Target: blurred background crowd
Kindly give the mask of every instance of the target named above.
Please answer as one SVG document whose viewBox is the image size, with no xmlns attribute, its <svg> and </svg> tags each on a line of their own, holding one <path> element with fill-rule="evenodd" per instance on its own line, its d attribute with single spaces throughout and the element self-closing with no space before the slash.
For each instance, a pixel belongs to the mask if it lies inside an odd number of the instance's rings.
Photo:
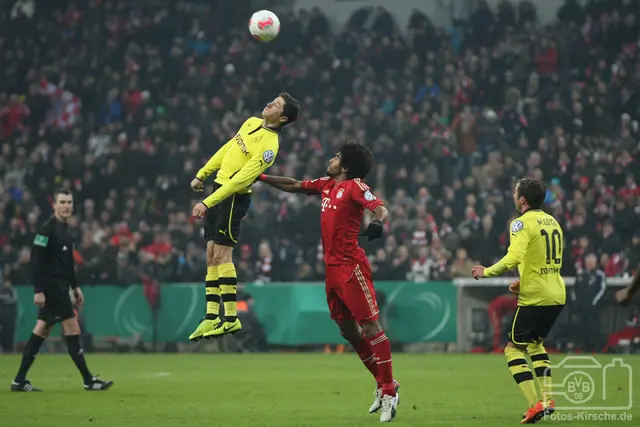
<svg viewBox="0 0 640 427">
<path fill-rule="evenodd" d="M 6 2 L 0 20 L 0 74 L 0 275 L 12 283 L 29 283 L 28 252 L 37 226 L 50 212 L 51 193 L 56 187 L 67 186 L 75 191 L 76 213 L 72 223 L 80 284 L 139 283 L 141 274 L 152 274 L 161 281 L 200 281 L 206 269 L 200 223 L 189 216 L 198 198 L 188 187 L 196 172 L 247 118 L 284 90 L 299 99 L 302 109 L 298 122 L 282 133 L 280 155 L 269 173 L 304 178 L 323 176 L 328 161 L 343 140 L 354 137 L 366 142 L 374 152 L 378 164 L 366 181 L 389 207 L 392 219 L 381 242 L 366 245 L 377 280 L 442 280 L 469 275 L 473 262 L 489 264 L 502 256 L 508 244 L 508 223 L 514 216 L 511 190 L 514 179 L 529 174 L 548 183 L 546 208 L 561 221 L 566 233 L 565 275 L 577 275 L 587 254 L 594 254 L 608 277 L 630 275 L 640 266 L 640 146 L 638 142 L 640 109 L 640 1 L 591 1 L 584 7 L 570 0 L 558 11 L 556 23 L 540 26 L 532 3 L 503 2 L 495 10 L 482 3 L 467 21 L 451 28 L 439 28 L 418 11 L 407 22 L 397 22 L 384 10 L 359 10 L 337 32 L 320 10 L 281 15 L 282 33 L 273 43 L 261 44 L 249 37 L 245 22 L 252 12 L 249 2 L 119 2 L 98 0 L 42 2 Z M 323 281 L 318 199 L 279 193 L 258 182 L 235 255 L 240 281 Z"/>
</svg>

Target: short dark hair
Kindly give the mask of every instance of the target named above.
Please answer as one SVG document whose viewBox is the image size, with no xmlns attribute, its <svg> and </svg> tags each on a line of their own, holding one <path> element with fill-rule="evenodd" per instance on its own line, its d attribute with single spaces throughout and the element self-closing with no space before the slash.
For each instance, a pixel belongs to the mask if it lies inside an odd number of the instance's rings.
<svg viewBox="0 0 640 427">
<path fill-rule="evenodd" d="M 58 196 L 61 195 L 67 195 L 73 197 L 73 195 L 72 191 L 66 188 L 58 188 L 60 189 L 56 189 L 53 195 L 54 201 L 57 201 Z"/>
<path fill-rule="evenodd" d="M 339 151 L 341 156 L 340 161 L 341 166 L 347 170 L 347 175 L 348 179 L 360 178 L 364 179 L 371 170 L 373 166 L 373 154 L 368 148 L 356 140 L 348 140 L 342 144 Z"/>
<path fill-rule="evenodd" d="M 283 109 L 282 116 L 287 117 L 287 122 L 282 123 L 281 126 L 285 126 L 296 121 L 297 119 L 300 108 L 299 102 L 288 93 L 287 92 L 283 92 L 278 95 L 282 97 L 285 102 Z"/>
<path fill-rule="evenodd" d="M 542 206 L 546 197 L 546 193 L 547 189 L 545 184 L 542 182 L 533 178 L 523 178 L 517 181 L 517 194 L 518 198 L 523 197 L 532 209 L 540 209 Z"/>
</svg>

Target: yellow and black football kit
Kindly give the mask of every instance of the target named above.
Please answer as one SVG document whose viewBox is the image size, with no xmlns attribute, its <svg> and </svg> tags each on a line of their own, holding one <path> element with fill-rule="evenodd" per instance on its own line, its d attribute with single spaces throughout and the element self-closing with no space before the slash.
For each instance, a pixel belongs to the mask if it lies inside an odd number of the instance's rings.
<svg viewBox="0 0 640 427">
<path fill-rule="evenodd" d="M 555 218 L 538 209 L 529 209 L 512 222 L 510 228 L 510 244 L 507 255 L 498 262 L 484 271 L 486 277 L 498 276 L 518 266 L 520 277 L 520 287 L 516 312 L 513 318 L 509 338 L 516 346 L 507 346 L 504 351 L 508 366 L 510 372 L 526 398 L 529 408 L 523 419 L 527 423 L 539 419 L 544 415 L 554 413 L 554 403 L 551 392 L 551 373 L 549 356 L 543 344 L 543 340 L 551 329 L 566 302 L 566 293 L 565 282 L 560 274 L 562 266 L 564 239 L 563 231 Z M 526 353 L 530 356 L 540 390 L 539 396 L 534 385 L 534 376 L 525 358 Z"/>
<path fill-rule="evenodd" d="M 524 344 L 542 340 L 548 333 L 566 302 L 566 292 L 565 283 L 560 273 L 562 266 L 564 243 L 564 233 L 556 219 L 541 210 L 528 210 L 512 222 L 510 228 L 510 245 L 507 254 L 498 262 L 484 271 L 486 277 L 498 276 L 518 266 L 520 277 L 520 289 L 518 297 L 518 307 L 513 320 L 510 339 L 516 344 Z"/>
<path fill-rule="evenodd" d="M 215 179 L 213 193 L 202 201 L 209 209 L 205 217 L 204 225 L 206 241 L 213 241 L 217 244 L 228 246 L 233 246 L 237 243 L 242 219 L 247 213 L 250 203 L 251 186 L 260 174 L 273 164 L 279 149 L 278 130 L 263 127 L 263 120 L 255 116 L 245 121 L 234 137 L 218 150 L 197 174 L 196 178 L 204 181 L 217 170 L 217 175 Z"/>
<path fill-rule="evenodd" d="M 234 247 L 239 238 L 241 222 L 249 209 L 251 186 L 262 173 L 273 164 L 279 149 L 278 131 L 263 126 L 263 119 L 252 117 L 245 121 L 234 137 L 218 150 L 197 174 L 196 178 L 203 182 L 217 170 L 213 193 L 201 202 L 208 207 L 204 222 L 205 240 L 224 246 Z M 194 341 L 202 338 L 206 338 L 239 331 L 242 327 L 237 315 L 236 298 L 237 275 L 235 267 L 232 261 L 217 265 L 208 265 L 205 279 L 206 289 L 206 316 L 189 338 Z M 221 303 L 224 308 L 224 323 L 219 319 Z"/>
</svg>

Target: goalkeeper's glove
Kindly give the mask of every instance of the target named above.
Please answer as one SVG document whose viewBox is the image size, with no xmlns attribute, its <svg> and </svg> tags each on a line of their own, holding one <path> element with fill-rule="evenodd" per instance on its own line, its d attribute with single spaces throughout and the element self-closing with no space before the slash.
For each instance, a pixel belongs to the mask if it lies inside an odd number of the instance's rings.
<svg viewBox="0 0 640 427">
<path fill-rule="evenodd" d="M 383 222 L 379 220 L 375 220 L 370 223 L 365 231 L 360 235 L 367 236 L 369 242 L 370 241 L 381 238 L 383 233 Z"/>
</svg>

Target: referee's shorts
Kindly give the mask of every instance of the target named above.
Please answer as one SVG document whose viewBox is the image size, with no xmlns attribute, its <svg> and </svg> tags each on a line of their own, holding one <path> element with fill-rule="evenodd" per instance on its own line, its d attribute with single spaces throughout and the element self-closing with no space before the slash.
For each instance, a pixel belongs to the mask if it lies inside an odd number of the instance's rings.
<svg viewBox="0 0 640 427">
<path fill-rule="evenodd" d="M 50 287 L 53 289 L 45 291 L 45 306 L 38 309 L 38 319 L 41 320 L 50 325 L 76 317 L 73 305 L 69 291 L 69 287 L 67 283 L 57 283 Z"/>
<path fill-rule="evenodd" d="M 518 306 L 512 320 L 509 336 L 510 341 L 517 345 L 527 345 L 533 343 L 541 343 L 549 333 L 559 315 L 564 307 L 564 305 L 553 305 L 551 306 Z"/>
<path fill-rule="evenodd" d="M 241 221 L 246 215 L 250 206 L 251 198 L 250 192 L 243 194 L 234 194 L 208 210 L 204 219 L 204 236 L 206 242 L 212 241 L 216 244 L 223 246 L 235 247 L 239 239 L 241 228 Z M 221 186 L 216 183 L 213 190 L 214 191 Z"/>
</svg>

